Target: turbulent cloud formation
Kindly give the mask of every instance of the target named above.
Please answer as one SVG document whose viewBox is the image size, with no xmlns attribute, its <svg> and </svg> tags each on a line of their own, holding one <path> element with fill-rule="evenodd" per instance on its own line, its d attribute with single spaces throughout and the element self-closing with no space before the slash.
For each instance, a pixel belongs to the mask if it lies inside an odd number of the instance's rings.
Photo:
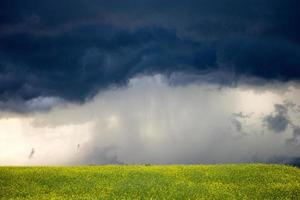
<svg viewBox="0 0 300 200">
<path fill-rule="evenodd" d="M 0 119 L 0 129 L 5 132 L 1 135 L 0 164 L 26 164 L 30 165 L 39 164 L 116 164 L 151 163 L 162 164 L 179 163 L 183 164 L 200 163 L 243 162 L 271 162 L 276 157 L 298 157 L 300 151 L 298 142 L 292 145 L 286 145 L 286 140 L 293 137 L 293 128 L 287 128 L 282 134 L 275 134 L 261 123 L 262 118 L 273 112 L 275 105 L 283 104 L 285 100 L 279 92 L 259 92 L 252 89 L 230 88 L 220 88 L 216 85 L 195 83 L 182 86 L 172 86 L 167 77 L 160 75 L 138 77 L 131 79 L 126 87 L 113 89 L 101 92 L 90 102 L 83 104 L 66 104 L 49 112 L 37 113 L 28 116 L 16 115 L 9 119 Z M 299 100 L 299 90 L 291 86 L 284 96 L 294 103 Z M 295 124 L 300 125 L 298 112 L 290 111 L 289 117 Z M 239 120 L 243 131 L 238 130 L 232 122 L 233 115 Z M 34 155 L 30 160 L 28 157 L 33 147 L 35 151 Z"/>
<path fill-rule="evenodd" d="M 0 0 L 0 164 L 58 164 L 185 163 L 246 162 L 286 162 L 299 157 L 299 145 L 300 59 L 300 2 L 296 0 L 246 0 L 242 1 L 228 0 L 130 0 L 126 1 L 116 0 L 66 1 Z"/>
<path fill-rule="evenodd" d="M 53 97 L 74 102 L 83 102 L 97 94 L 99 90 L 106 89 L 113 85 L 124 86 L 130 78 L 140 74 L 162 73 L 168 75 L 174 72 L 204 74 L 210 73 L 231 74 L 220 79 L 213 79 L 221 84 L 231 85 L 243 81 L 245 77 L 253 77 L 269 80 L 279 80 L 283 81 L 298 80 L 300 75 L 299 19 L 299 2 L 295 0 L 279 1 L 258 0 L 234 1 L 191 0 L 185 1 L 156 0 L 128 1 L 90 1 L 76 0 L 71 3 L 65 0 L 59 4 L 49 0 L 41 2 L 31 1 L 5 0 L 0 3 L 1 10 L 0 19 L 0 101 L 6 106 L 1 106 L 16 112 L 20 111 L 13 106 L 8 106 L 7 102 L 18 101 L 26 101 L 41 97 Z"/>
<path fill-rule="evenodd" d="M 265 117 L 264 120 L 268 127 L 268 129 L 274 131 L 275 133 L 279 133 L 284 131 L 286 130 L 289 123 L 290 123 L 287 114 L 287 109 L 284 105 L 276 104 L 275 107 L 275 114 L 271 114 Z"/>
<path fill-rule="evenodd" d="M 46 112 L 50 110 L 54 107 L 64 104 L 65 101 L 59 98 L 55 97 L 45 97 L 41 96 L 36 98 L 30 99 L 26 101 L 22 101 L 21 99 L 10 99 L 6 101 L 0 102 L 0 108 L 5 111 L 5 110 L 12 111 L 20 113 L 41 112 Z"/>
</svg>

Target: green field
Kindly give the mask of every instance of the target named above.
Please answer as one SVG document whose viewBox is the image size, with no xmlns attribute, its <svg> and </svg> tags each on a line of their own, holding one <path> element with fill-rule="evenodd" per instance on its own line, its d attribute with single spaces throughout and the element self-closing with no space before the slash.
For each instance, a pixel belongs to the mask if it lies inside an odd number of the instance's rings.
<svg viewBox="0 0 300 200">
<path fill-rule="evenodd" d="M 38 200 L 47 199 L 129 199 L 241 199 L 300 199 L 300 170 L 297 168 L 281 165 L 247 164 L 234 164 L 232 165 L 190 165 L 156 166 L 98 166 L 76 167 L 0 167 L 0 199 L 34 199 Z"/>
</svg>

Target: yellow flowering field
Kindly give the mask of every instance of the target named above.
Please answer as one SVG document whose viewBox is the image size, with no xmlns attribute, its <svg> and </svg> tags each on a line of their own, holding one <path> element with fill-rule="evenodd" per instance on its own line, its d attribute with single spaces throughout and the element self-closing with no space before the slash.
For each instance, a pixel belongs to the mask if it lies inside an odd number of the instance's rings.
<svg viewBox="0 0 300 200">
<path fill-rule="evenodd" d="M 300 171 L 298 168 L 282 165 L 252 164 L 226 164 L 224 165 L 162 165 L 158 166 L 130 165 L 81 166 L 69 167 L 0 167 L 0 199 L 10 199 L 14 200 L 23 199 L 45 200 L 56 199 L 72 199 L 76 200 L 85 199 L 116 199 L 120 200 L 125 199 L 221 199 L 300 199 Z"/>
</svg>

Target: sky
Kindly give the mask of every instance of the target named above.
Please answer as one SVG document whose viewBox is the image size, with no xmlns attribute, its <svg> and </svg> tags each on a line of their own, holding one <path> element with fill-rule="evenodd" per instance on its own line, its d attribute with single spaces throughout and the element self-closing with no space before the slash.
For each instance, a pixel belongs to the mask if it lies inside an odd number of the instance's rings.
<svg viewBox="0 0 300 200">
<path fill-rule="evenodd" d="M 0 165 L 86 165 L 109 164 L 195 164 L 257 162 L 300 164 L 300 16 L 298 0 L 164 0 L 109 0 L 81 0 L 45 1 L 0 0 Z"/>
</svg>

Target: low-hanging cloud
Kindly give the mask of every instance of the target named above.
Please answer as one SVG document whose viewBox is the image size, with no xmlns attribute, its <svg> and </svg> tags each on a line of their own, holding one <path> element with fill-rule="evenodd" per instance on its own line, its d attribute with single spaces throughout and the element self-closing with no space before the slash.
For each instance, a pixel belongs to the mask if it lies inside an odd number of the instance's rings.
<svg viewBox="0 0 300 200">
<path fill-rule="evenodd" d="M 269 130 L 273 131 L 276 133 L 280 133 L 285 131 L 290 122 L 288 116 L 288 112 L 287 108 L 283 105 L 279 104 L 275 104 L 275 114 L 272 114 L 268 115 L 264 118 L 264 122 L 265 122 Z"/>
<path fill-rule="evenodd" d="M 112 86 L 124 87 L 134 77 L 140 75 L 151 75 L 158 73 L 169 75 L 175 73 L 199 74 L 206 75 L 211 73 L 222 74 L 212 79 L 205 79 L 208 83 L 217 82 L 223 86 L 243 84 L 244 78 L 263 80 L 258 82 L 252 81 L 252 85 L 263 85 L 267 82 L 274 81 L 288 82 L 300 80 L 300 36 L 299 11 L 300 3 L 296 0 L 247 0 L 241 1 L 217 0 L 151 0 L 129 1 L 112 0 L 108 2 L 103 0 L 91 1 L 73 0 L 71 5 L 68 1 L 58 4 L 50 0 L 46 0 L 42 2 L 13 0 L 1 0 L 0 31 L 0 110 L 8 110 L 16 112 L 33 112 L 45 109 L 31 107 L 22 109 L 28 102 L 42 97 L 47 98 L 52 97 L 74 103 L 83 103 L 94 97 L 99 90 L 105 90 Z"/>
<path fill-rule="evenodd" d="M 283 103 L 287 99 L 292 102 L 297 102 L 299 90 L 291 86 L 284 96 L 279 93 L 267 91 L 258 91 L 254 89 L 226 88 L 220 88 L 216 85 L 204 83 L 192 83 L 181 86 L 171 85 L 169 79 L 162 75 L 136 77 L 131 79 L 126 87 L 116 88 L 100 92 L 89 102 L 82 104 L 75 104 L 65 103 L 46 113 L 32 113 L 26 116 L 22 115 L 15 115 L 10 118 L 2 118 L 0 122 L 1 131 L 0 154 L 0 164 L 109 164 L 123 164 L 145 163 L 164 164 L 179 163 L 183 164 L 196 163 L 208 163 L 268 161 L 276 156 L 293 157 L 299 156 L 299 144 L 287 145 L 286 140 L 293 137 L 293 127 L 288 127 L 280 134 L 275 134 L 262 124 L 262 120 L 268 115 L 274 111 L 274 105 Z M 299 113 L 289 110 L 289 116 L 294 125 L 299 124 Z M 241 129 L 231 122 L 233 118 L 239 120 Z M 34 147 L 35 151 L 33 158 L 28 160 L 28 156 Z M 284 111 L 278 108 L 278 112 Z"/>
</svg>

